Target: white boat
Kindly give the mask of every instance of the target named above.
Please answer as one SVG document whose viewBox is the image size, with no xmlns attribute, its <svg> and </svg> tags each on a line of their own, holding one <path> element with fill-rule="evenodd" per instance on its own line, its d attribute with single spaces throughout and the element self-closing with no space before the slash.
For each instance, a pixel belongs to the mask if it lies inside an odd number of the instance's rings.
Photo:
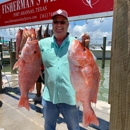
<svg viewBox="0 0 130 130">
<path fill-rule="evenodd" d="M 102 59 L 103 53 L 103 45 L 98 45 L 92 44 L 91 46 L 90 44 L 90 49 L 93 54 L 94 54 L 97 59 Z M 105 51 L 105 59 L 110 59 L 111 57 L 111 42 L 110 40 L 106 46 Z"/>
</svg>

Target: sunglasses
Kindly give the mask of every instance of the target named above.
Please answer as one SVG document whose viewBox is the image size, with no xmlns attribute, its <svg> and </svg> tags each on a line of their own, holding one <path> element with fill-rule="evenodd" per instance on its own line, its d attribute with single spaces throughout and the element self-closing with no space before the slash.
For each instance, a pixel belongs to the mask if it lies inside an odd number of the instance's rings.
<svg viewBox="0 0 130 130">
<path fill-rule="evenodd" d="M 63 21 L 58 21 L 56 20 L 52 22 L 55 24 L 65 24 L 67 22 Z"/>
</svg>

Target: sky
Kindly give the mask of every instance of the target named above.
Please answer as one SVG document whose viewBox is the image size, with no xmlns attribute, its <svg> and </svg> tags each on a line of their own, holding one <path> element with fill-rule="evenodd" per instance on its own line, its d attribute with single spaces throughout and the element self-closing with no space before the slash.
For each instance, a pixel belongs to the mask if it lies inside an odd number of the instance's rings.
<svg viewBox="0 0 130 130">
<path fill-rule="evenodd" d="M 0 3 L 2 3 L 10 0 L 0 0 Z"/>
<path fill-rule="evenodd" d="M 81 37 L 85 32 L 89 34 L 91 39 L 90 45 L 91 44 L 102 44 L 103 42 L 103 37 L 106 37 L 107 41 L 107 42 L 111 40 L 112 36 L 112 27 L 113 17 L 108 17 L 104 18 L 90 19 L 86 20 L 74 21 L 70 22 L 69 29 L 68 27 L 68 32 L 73 36 L 79 38 L 77 39 L 81 39 Z M 15 34 L 18 32 L 16 31 L 20 28 L 7 28 L 9 29 L 5 28 L 7 29 L 0 29 L 0 36 L 3 37 L 8 40 L 11 38 L 15 38 Z M 37 30 L 38 26 L 37 25 L 35 26 L 30 26 L 36 28 Z M 51 24 L 49 24 L 49 28 L 52 29 Z M 46 26 L 46 25 L 42 25 L 43 27 L 44 30 Z M 28 28 L 30 28 L 29 25 Z M 23 28 L 22 26 L 21 28 Z"/>
</svg>

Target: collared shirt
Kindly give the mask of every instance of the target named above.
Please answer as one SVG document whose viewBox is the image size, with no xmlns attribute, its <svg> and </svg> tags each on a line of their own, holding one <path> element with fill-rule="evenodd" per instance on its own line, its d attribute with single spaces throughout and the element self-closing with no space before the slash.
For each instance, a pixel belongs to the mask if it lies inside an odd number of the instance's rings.
<svg viewBox="0 0 130 130">
<path fill-rule="evenodd" d="M 39 41 L 39 45 L 42 59 L 44 66 L 45 82 L 44 89 L 42 96 L 45 100 L 50 101 L 54 104 L 61 103 L 65 103 L 70 105 L 74 105 L 76 104 L 75 97 L 75 91 L 71 83 L 70 79 L 70 75 L 68 57 L 68 48 L 69 46 L 75 38 L 68 35 L 64 41 L 62 43 L 60 47 L 57 45 L 53 35 L 52 37 L 46 38 Z"/>
</svg>

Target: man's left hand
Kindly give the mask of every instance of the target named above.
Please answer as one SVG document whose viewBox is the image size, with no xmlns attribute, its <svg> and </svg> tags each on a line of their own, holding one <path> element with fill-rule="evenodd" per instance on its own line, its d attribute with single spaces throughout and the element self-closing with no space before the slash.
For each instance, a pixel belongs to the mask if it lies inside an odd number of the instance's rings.
<svg viewBox="0 0 130 130">
<path fill-rule="evenodd" d="M 83 37 L 82 35 L 82 44 L 87 48 L 89 48 L 90 38 L 90 37 L 87 33 L 84 33 Z"/>
</svg>

